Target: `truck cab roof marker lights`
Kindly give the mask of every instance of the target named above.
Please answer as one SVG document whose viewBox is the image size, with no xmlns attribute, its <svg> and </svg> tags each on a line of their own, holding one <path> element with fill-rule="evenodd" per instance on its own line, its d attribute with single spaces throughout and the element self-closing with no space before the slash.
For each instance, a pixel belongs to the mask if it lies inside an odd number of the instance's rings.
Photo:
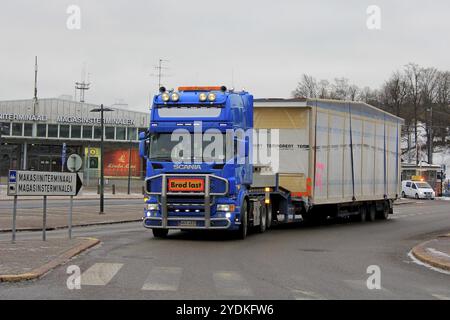
<svg viewBox="0 0 450 320">
<path fill-rule="evenodd" d="M 178 91 L 226 91 L 226 87 L 224 86 L 180 86 L 178 89 Z"/>
</svg>

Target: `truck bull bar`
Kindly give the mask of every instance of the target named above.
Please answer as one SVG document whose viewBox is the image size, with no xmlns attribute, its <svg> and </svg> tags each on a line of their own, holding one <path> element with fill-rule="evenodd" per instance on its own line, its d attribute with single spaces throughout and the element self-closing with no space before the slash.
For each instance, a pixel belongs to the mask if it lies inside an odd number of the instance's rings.
<svg viewBox="0 0 450 320">
<path fill-rule="evenodd" d="M 191 227 L 194 228 L 204 228 L 208 229 L 211 228 L 211 196 L 219 196 L 228 194 L 229 188 L 229 183 L 227 179 L 215 175 L 207 174 L 186 174 L 178 173 L 176 174 L 161 174 L 146 178 L 145 181 L 145 190 L 148 195 L 155 195 L 161 197 L 159 202 L 161 209 L 161 220 L 162 218 L 161 228 L 168 228 L 168 220 L 190 220 L 201 221 L 202 218 L 195 217 L 189 218 L 183 217 L 175 218 L 168 218 L 167 201 L 167 196 L 204 196 L 204 227 Z M 169 192 L 167 186 L 167 182 L 170 177 L 204 178 L 204 192 Z M 225 183 L 225 192 L 211 192 L 210 188 L 211 184 L 211 178 L 220 180 Z M 148 189 L 148 181 L 161 178 L 161 192 L 154 192 Z M 171 227 L 179 229 L 182 227 Z M 219 218 L 213 220 L 223 220 Z M 224 228 L 229 227 L 229 224 Z"/>
</svg>

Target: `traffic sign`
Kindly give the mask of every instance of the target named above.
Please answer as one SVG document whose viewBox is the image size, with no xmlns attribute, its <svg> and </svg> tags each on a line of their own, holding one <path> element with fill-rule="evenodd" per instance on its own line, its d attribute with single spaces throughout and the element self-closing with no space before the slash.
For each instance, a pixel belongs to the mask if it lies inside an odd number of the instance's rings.
<svg viewBox="0 0 450 320">
<path fill-rule="evenodd" d="M 8 196 L 76 196 L 81 188 L 82 186 L 82 181 L 77 173 L 52 172 L 36 171 L 9 170 L 8 191 Z"/>
<path fill-rule="evenodd" d="M 81 169 L 82 165 L 82 158 L 77 154 L 73 154 L 69 156 L 67 160 L 67 167 L 70 172 L 77 172 Z"/>
</svg>

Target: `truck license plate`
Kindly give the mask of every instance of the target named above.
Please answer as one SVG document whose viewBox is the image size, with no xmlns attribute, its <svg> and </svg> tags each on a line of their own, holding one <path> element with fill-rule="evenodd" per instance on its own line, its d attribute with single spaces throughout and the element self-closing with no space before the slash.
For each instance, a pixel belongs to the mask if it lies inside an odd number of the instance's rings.
<svg viewBox="0 0 450 320">
<path fill-rule="evenodd" d="M 168 190 L 171 192 L 200 192 L 204 191 L 204 179 L 198 178 L 169 178 L 168 181 Z"/>
<path fill-rule="evenodd" d="M 196 221 L 192 221 L 186 220 L 188 221 L 179 221 L 179 226 L 188 227 L 196 227 Z"/>
</svg>

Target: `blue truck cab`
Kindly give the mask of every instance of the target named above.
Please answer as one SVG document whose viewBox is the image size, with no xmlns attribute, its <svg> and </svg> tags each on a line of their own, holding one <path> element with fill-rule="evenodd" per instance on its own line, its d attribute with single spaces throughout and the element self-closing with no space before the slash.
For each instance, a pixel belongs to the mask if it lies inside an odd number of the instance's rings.
<svg viewBox="0 0 450 320">
<path fill-rule="evenodd" d="M 235 92 L 223 87 L 181 87 L 176 91 L 167 91 L 163 86 L 153 100 L 149 131 L 140 135 L 140 155 L 146 159 L 145 204 L 143 226 L 153 230 L 154 237 L 165 237 L 170 229 L 223 229 L 233 231 L 241 238 L 245 238 L 248 228 L 253 225 L 266 225 L 259 216 L 255 219 L 253 212 L 259 214 L 264 206 L 264 197 L 250 197 L 253 167 L 250 160 L 251 132 L 253 125 L 253 96 L 247 92 Z"/>
</svg>

